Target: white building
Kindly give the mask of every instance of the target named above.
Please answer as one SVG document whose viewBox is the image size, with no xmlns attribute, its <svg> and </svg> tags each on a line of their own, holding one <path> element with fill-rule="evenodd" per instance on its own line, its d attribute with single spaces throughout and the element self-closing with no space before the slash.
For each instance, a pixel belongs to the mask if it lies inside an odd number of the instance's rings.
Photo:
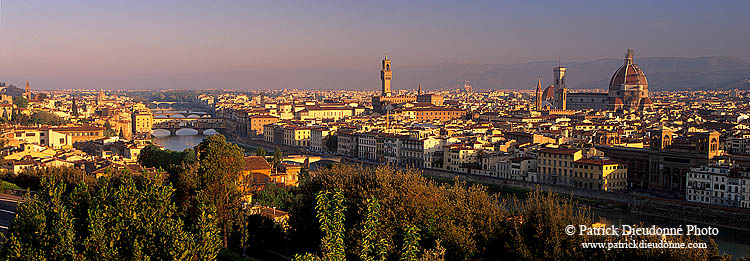
<svg viewBox="0 0 750 261">
<path fill-rule="evenodd" d="M 18 140 L 33 144 L 42 145 L 54 148 L 60 148 L 64 146 L 73 146 L 73 140 L 71 136 L 53 130 L 48 128 L 31 128 L 29 129 L 17 129 L 12 132 L 12 138 Z"/>
<path fill-rule="evenodd" d="M 329 129 L 325 128 L 312 128 L 310 134 L 310 150 L 317 152 L 325 152 L 329 150 L 326 143 L 328 139 L 330 133 Z"/>
<path fill-rule="evenodd" d="M 697 168 L 691 168 L 691 171 L 687 174 L 686 187 L 686 201 L 734 207 L 750 208 L 750 170 L 735 168 L 728 166 L 704 166 Z"/>
<path fill-rule="evenodd" d="M 750 155 L 750 134 L 746 134 L 738 137 L 728 137 L 726 143 L 726 149 L 730 154 L 741 155 Z"/>
</svg>

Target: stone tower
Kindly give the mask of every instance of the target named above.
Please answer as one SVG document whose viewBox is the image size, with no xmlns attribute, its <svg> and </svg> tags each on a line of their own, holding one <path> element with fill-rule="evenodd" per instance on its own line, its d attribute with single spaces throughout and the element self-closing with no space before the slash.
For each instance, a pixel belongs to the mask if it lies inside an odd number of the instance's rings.
<svg viewBox="0 0 750 261">
<path fill-rule="evenodd" d="M 541 110 L 542 108 L 542 98 L 541 81 L 541 77 L 539 77 L 538 82 L 536 89 L 536 97 L 535 106 L 536 110 Z"/>
<path fill-rule="evenodd" d="M 650 149 L 659 151 L 664 149 L 672 144 L 672 140 L 673 130 L 662 126 L 658 128 L 650 131 Z"/>
<path fill-rule="evenodd" d="M 380 72 L 382 87 L 382 91 L 381 96 L 391 96 L 391 80 L 392 78 L 391 63 L 387 56 L 385 56 L 385 57 L 382 61 L 382 67 Z"/>
<path fill-rule="evenodd" d="M 417 94 L 420 95 L 422 94 L 421 82 L 418 86 L 418 89 Z"/>
<path fill-rule="evenodd" d="M 559 66 L 554 68 L 553 73 L 554 71 L 554 89 L 555 93 L 554 98 L 554 104 L 556 109 L 567 110 L 567 89 L 565 86 L 565 76 L 567 68 L 565 67 Z"/>
<path fill-rule="evenodd" d="M 103 89 L 100 89 L 100 90 L 97 97 L 97 104 L 102 104 L 105 98 L 105 95 Z"/>
<path fill-rule="evenodd" d="M 707 157 L 709 160 L 715 156 L 719 155 L 719 145 L 720 145 L 719 141 L 720 133 L 715 131 L 710 132 L 702 133 L 697 135 L 696 148 L 697 153 Z"/>
<path fill-rule="evenodd" d="M 29 101 L 30 101 L 32 97 L 30 87 L 30 86 L 28 79 L 26 83 L 24 97 Z"/>
</svg>

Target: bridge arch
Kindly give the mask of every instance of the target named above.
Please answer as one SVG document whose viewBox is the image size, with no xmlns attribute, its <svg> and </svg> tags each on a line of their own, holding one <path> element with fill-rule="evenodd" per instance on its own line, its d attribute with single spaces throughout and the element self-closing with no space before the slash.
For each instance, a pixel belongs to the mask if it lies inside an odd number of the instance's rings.
<svg viewBox="0 0 750 261">
<path fill-rule="evenodd" d="M 184 136 L 197 135 L 201 133 L 197 130 L 190 128 L 183 128 L 176 131 L 175 130 L 175 135 L 180 136 Z"/>
<path fill-rule="evenodd" d="M 207 129 L 203 131 L 203 135 L 210 136 L 210 135 L 214 135 L 220 133 L 217 130 L 213 129 Z"/>
<path fill-rule="evenodd" d="M 153 129 L 151 135 L 159 137 L 170 136 L 171 134 L 170 130 L 164 129 Z"/>
</svg>

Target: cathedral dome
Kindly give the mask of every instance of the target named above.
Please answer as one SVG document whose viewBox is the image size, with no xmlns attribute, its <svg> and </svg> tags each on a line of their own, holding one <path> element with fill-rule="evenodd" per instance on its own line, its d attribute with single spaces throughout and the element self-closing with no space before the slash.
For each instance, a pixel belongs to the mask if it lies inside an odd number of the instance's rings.
<svg viewBox="0 0 750 261">
<path fill-rule="evenodd" d="M 625 59 L 625 63 L 615 72 L 611 78 L 609 86 L 609 91 L 623 91 L 623 85 L 638 85 L 642 86 L 644 91 L 648 91 L 648 82 L 643 72 L 640 67 L 633 63 L 633 52 L 629 49 Z"/>
<path fill-rule="evenodd" d="M 555 86 L 551 85 L 544 89 L 543 96 L 542 94 L 543 99 L 553 99 L 554 97 L 554 87 Z"/>
<path fill-rule="evenodd" d="M 641 104 L 648 105 L 652 105 L 653 103 L 649 97 L 646 97 L 641 100 Z"/>
</svg>

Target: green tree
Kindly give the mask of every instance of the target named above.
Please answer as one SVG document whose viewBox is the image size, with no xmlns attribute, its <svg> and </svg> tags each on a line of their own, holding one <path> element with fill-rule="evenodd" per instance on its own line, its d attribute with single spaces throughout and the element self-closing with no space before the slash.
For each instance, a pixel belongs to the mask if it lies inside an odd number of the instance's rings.
<svg viewBox="0 0 750 261">
<path fill-rule="evenodd" d="M 273 161 L 274 165 L 280 164 L 284 155 L 278 147 L 277 147 L 274 152 L 273 157 Z"/>
<path fill-rule="evenodd" d="M 198 221 L 195 226 L 195 258 L 190 259 L 205 260 L 215 260 L 219 252 L 221 244 L 222 244 L 221 237 L 219 230 L 216 224 L 215 211 L 212 206 L 202 205 L 200 207 L 200 215 Z"/>
<path fill-rule="evenodd" d="M 376 197 L 371 197 L 366 201 L 365 206 L 361 211 L 364 217 L 362 227 L 362 234 L 360 242 L 359 258 L 364 261 L 382 260 L 386 260 L 388 255 L 387 251 L 388 245 L 387 241 L 380 236 L 380 224 L 379 220 L 381 211 L 379 202 Z"/>
<path fill-rule="evenodd" d="M 21 96 L 17 96 L 13 97 L 13 103 L 16 107 L 23 108 L 27 108 L 28 104 L 28 100 L 25 97 Z"/>
<path fill-rule="evenodd" d="M 220 232 L 216 225 L 213 209 L 206 206 L 199 206 L 200 212 L 193 226 L 186 226 L 178 215 L 173 200 L 173 189 L 158 177 L 151 177 L 124 175 L 115 175 L 100 179 L 94 190 L 83 182 L 69 192 L 64 183 L 54 176 L 44 176 L 41 182 L 42 186 L 38 193 L 27 197 L 18 207 L 15 220 L 9 229 L 10 235 L 0 255 L 3 260 L 149 260 L 214 260 L 221 246 Z"/>
<path fill-rule="evenodd" d="M 179 166 L 184 163 L 193 163 L 197 161 L 194 149 L 187 149 L 181 152 L 169 150 L 161 150 L 157 145 L 150 144 L 142 149 L 138 159 L 139 163 L 145 167 L 161 168 L 168 171 L 171 174 L 174 170 L 177 167 L 179 172 Z"/>
<path fill-rule="evenodd" d="M 237 145 L 227 142 L 224 136 L 219 134 L 210 136 L 206 138 L 198 145 L 196 149 L 199 161 L 198 177 L 199 183 L 199 194 L 198 198 L 205 204 L 209 204 L 215 207 L 218 221 L 222 231 L 224 247 L 227 247 L 230 234 L 234 225 L 238 222 L 241 196 L 236 184 L 239 174 L 244 167 L 244 162 L 242 150 Z"/>
<path fill-rule="evenodd" d="M 256 150 L 256 156 L 266 157 L 264 156 L 266 156 L 266 152 L 262 147 L 258 147 Z"/>
<path fill-rule="evenodd" d="M 9 260 L 71 260 L 75 258 L 73 216 L 70 209 L 65 206 L 62 196 L 65 190 L 65 185 L 54 178 L 43 177 L 42 182 L 44 193 L 38 193 L 32 196 L 27 196 L 25 201 L 18 206 L 17 213 L 10 231 L 10 235 L 4 247 L 2 255 Z"/>
<path fill-rule="evenodd" d="M 456 180 L 446 183 L 436 183 L 421 176 L 420 172 L 413 170 L 395 170 L 387 166 L 369 167 L 358 165 L 335 164 L 329 168 L 324 168 L 300 184 L 298 202 L 290 210 L 291 241 L 305 252 L 332 252 L 327 249 L 344 249 L 348 257 L 359 257 L 364 260 L 377 257 L 372 250 L 373 242 L 372 231 L 374 226 L 379 240 L 385 240 L 387 259 L 397 259 L 401 257 L 408 259 L 437 260 L 445 259 L 454 260 L 491 260 L 502 257 L 512 260 L 643 260 L 664 259 L 705 260 L 711 257 L 727 258 L 714 251 L 710 252 L 705 249 L 660 249 L 656 251 L 644 251 L 636 249 L 582 249 L 580 242 L 622 242 L 624 237 L 569 236 L 564 233 L 566 225 L 593 224 L 591 214 L 586 207 L 576 204 L 572 198 L 536 191 L 526 194 L 523 200 L 512 197 L 501 202 L 496 196 L 488 193 L 485 188 Z M 329 202 L 330 192 L 320 200 L 320 194 L 325 191 L 340 191 L 346 199 L 342 208 L 347 221 L 340 230 L 334 230 L 310 221 L 317 217 L 328 217 L 331 203 L 321 204 L 317 202 Z M 325 242 L 342 242 L 330 237 L 327 231 L 347 231 L 342 244 L 323 245 L 316 246 L 309 243 L 311 238 L 323 238 Z M 376 196 L 381 208 L 376 226 L 367 210 L 368 200 Z M 689 243 L 702 242 L 699 237 L 668 237 L 667 241 Z M 650 236 L 628 238 L 635 241 L 659 242 L 661 238 Z"/>
<path fill-rule="evenodd" d="M 254 198 L 255 202 L 261 205 L 269 207 L 274 207 L 280 210 L 288 211 L 290 207 L 294 204 L 295 200 L 295 195 L 294 195 L 285 189 L 278 186 L 272 183 L 267 185 L 261 190 L 257 192 Z"/>
<path fill-rule="evenodd" d="M 415 226 L 409 225 L 404 228 L 404 240 L 401 250 L 400 256 L 399 260 L 416 260 L 418 256 L 420 251 L 419 246 L 420 235 L 419 234 L 419 229 Z"/>
<path fill-rule="evenodd" d="M 144 179 L 138 182 L 128 175 L 114 178 L 104 178 L 97 192 L 89 210 L 89 217 L 88 236 L 84 242 L 86 257 L 95 260 L 130 260 L 152 258 L 162 260 L 170 260 L 183 259 L 194 254 L 191 248 L 193 237 L 185 228 L 183 222 L 176 216 L 176 207 L 172 201 L 173 189 L 157 179 Z"/>
<path fill-rule="evenodd" d="M 70 123 L 70 121 L 49 112 L 41 111 L 37 111 L 39 112 L 35 112 L 30 116 L 31 124 L 52 125 L 61 125 Z"/>
<path fill-rule="evenodd" d="M 338 190 L 334 191 L 321 191 L 317 196 L 317 203 L 316 208 L 317 212 L 317 216 L 323 236 L 321 243 L 321 247 L 323 254 L 323 259 L 328 260 L 339 261 L 346 260 L 345 246 L 344 244 L 345 230 L 344 226 L 345 216 L 344 196 L 342 191 Z"/>
</svg>

